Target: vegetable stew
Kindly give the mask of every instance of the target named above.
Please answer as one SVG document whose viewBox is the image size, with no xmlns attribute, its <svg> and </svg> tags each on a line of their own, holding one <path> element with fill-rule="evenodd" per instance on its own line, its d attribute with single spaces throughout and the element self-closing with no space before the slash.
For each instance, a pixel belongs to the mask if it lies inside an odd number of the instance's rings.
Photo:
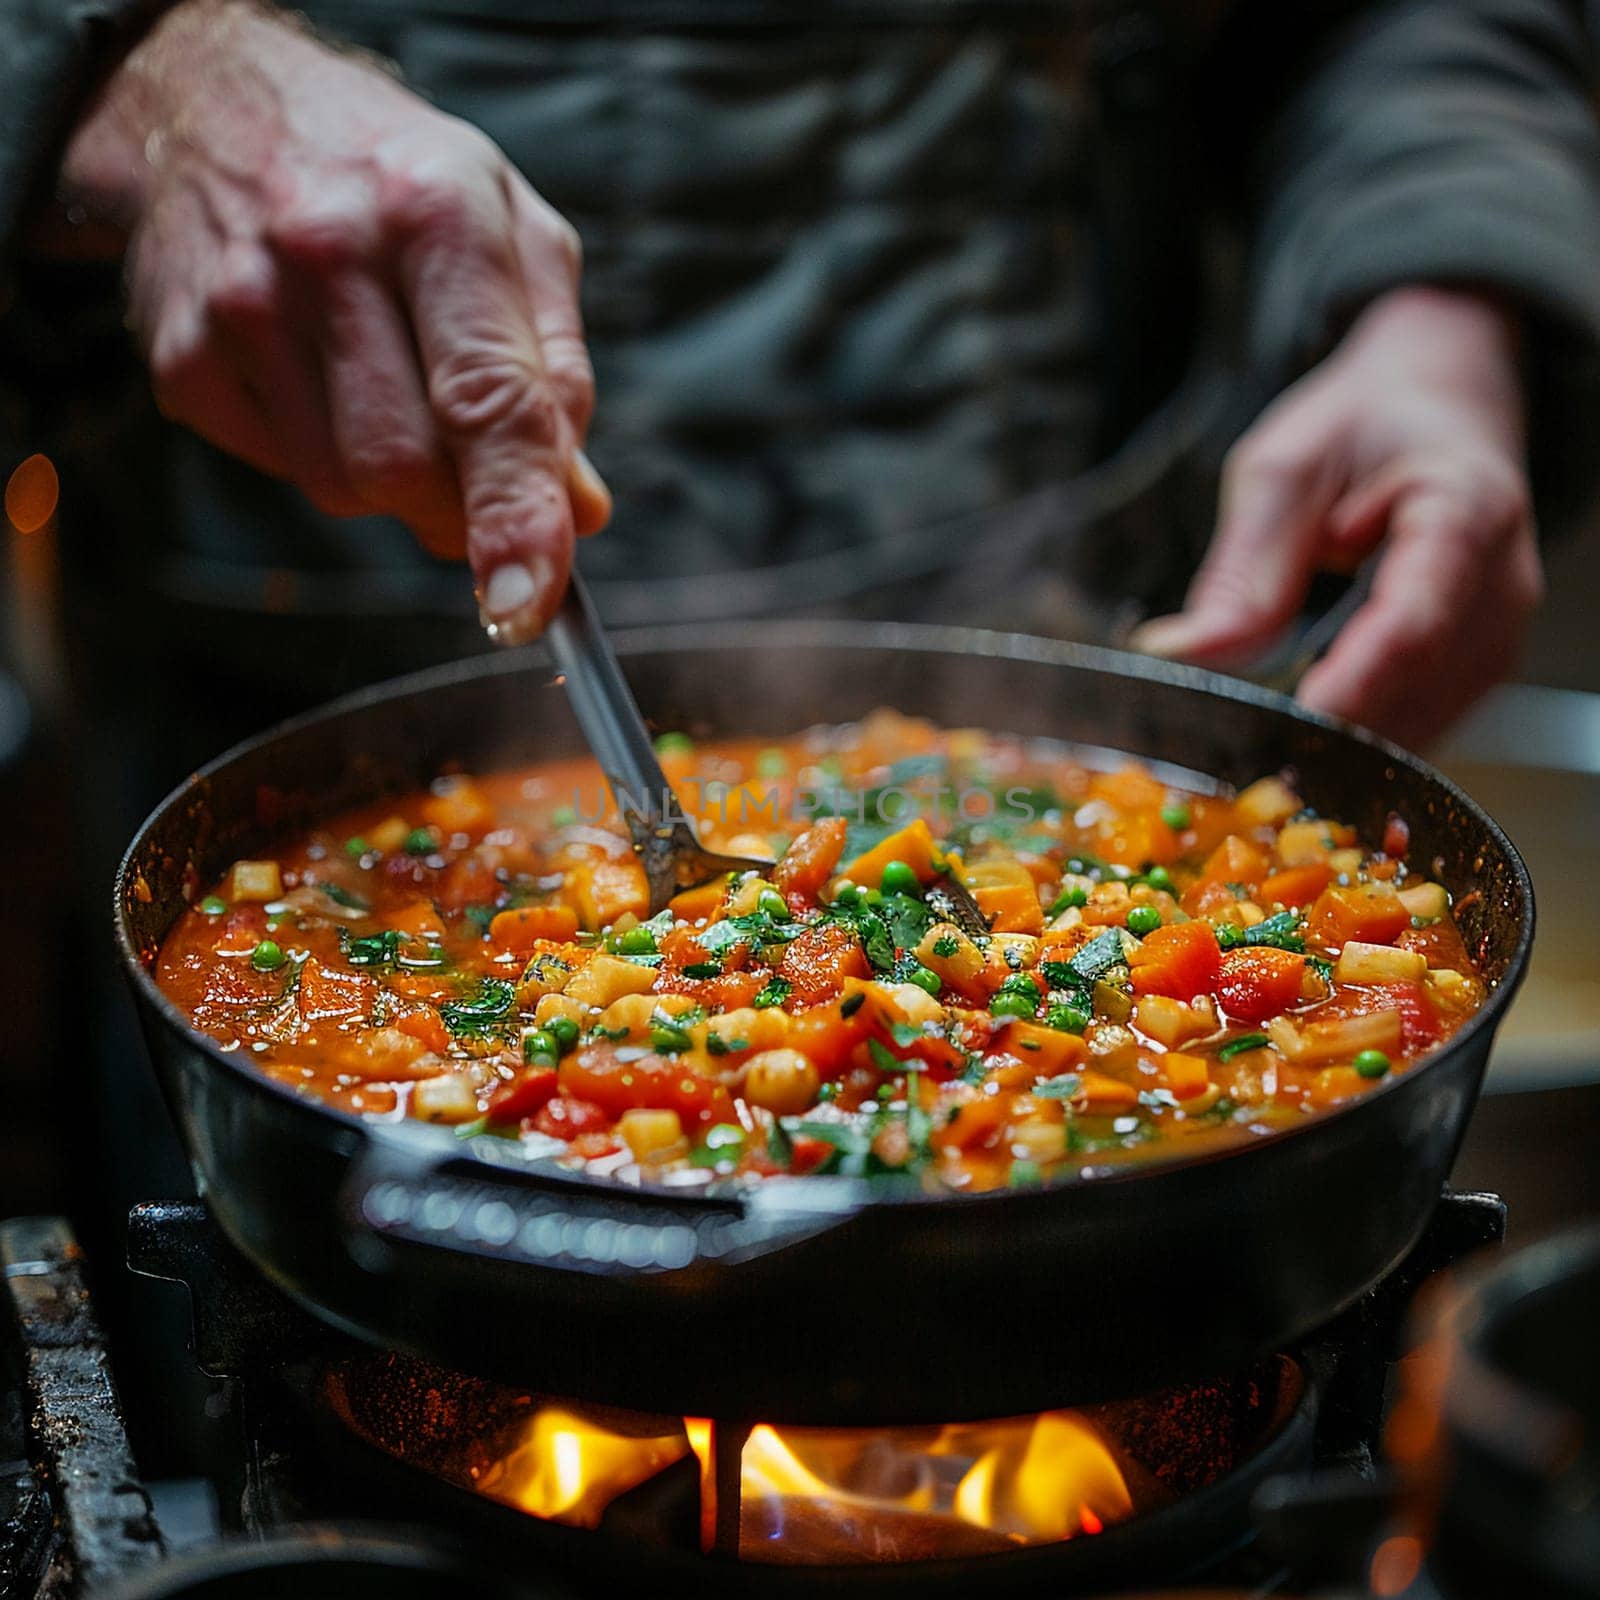
<svg viewBox="0 0 1600 1600">
<path fill-rule="evenodd" d="M 774 860 L 772 869 L 689 889 L 656 917 L 620 818 L 593 765 L 573 761 L 484 776 L 444 775 L 430 789 L 334 818 L 269 859 L 240 861 L 181 917 L 158 955 L 156 980 L 196 1027 L 269 1078 L 355 1115 L 452 1123 L 460 1136 L 522 1140 L 528 1154 L 637 1184 L 708 1185 L 837 1172 L 954 1191 L 1035 1184 L 1061 1173 L 1252 1139 L 1346 1100 L 1411 1067 L 1480 1007 L 1486 993 L 1452 918 L 1448 891 L 1408 858 L 1407 825 L 1396 815 L 1376 842 L 1306 808 L 1286 776 L 1265 777 L 1233 796 L 1180 787 L 1136 762 L 1107 771 L 1060 747 L 935 726 L 884 710 L 848 727 L 815 729 L 785 742 L 699 744 L 669 733 L 657 745 L 677 797 L 712 848 Z M 985 932 L 948 895 L 952 880 L 965 887 L 989 926 Z"/>
</svg>

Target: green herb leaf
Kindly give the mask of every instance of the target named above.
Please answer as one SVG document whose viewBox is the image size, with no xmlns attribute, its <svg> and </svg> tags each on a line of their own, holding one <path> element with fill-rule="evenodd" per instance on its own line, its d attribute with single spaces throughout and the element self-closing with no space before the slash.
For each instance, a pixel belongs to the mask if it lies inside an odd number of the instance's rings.
<svg viewBox="0 0 1600 1600">
<path fill-rule="evenodd" d="M 1077 1096 L 1082 1088 L 1081 1078 L 1075 1074 L 1065 1074 L 1035 1084 L 1027 1092 L 1034 1096 L 1050 1099 L 1069 1100 Z"/>
<path fill-rule="evenodd" d="M 486 978 L 481 980 L 474 995 L 465 1000 L 446 1003 L 439 1008 L 441 1018 L 452 1033 L 461 1036 L 482 1035 L 511 1013 L 515 1000 L 515 990 L 512 984 L 502 979 Z"/>
<path fill-rule="evenodd" d="M 792 984 L 787 980 L 780 977 L 774 977 L 753 997 L 752 1004 L 754 1008 L 759 1009 L 779 1007 L 788 999 L 792 992 Z"/>
<path fill-rule="evenodd" d="M 1268 1045 L 1271 1039 L 1265 1034 L 1257 1032 L 1244 1035 L 1227 1042 L 1217 1050 L 1217 1059 L 1222 1062 L 1229 1061 L 1239 1054 Z"/>
</svg>

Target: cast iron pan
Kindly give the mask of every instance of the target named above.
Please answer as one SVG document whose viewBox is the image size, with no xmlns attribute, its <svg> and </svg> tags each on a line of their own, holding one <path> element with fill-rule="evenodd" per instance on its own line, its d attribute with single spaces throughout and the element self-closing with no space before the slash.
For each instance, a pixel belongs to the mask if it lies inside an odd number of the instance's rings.
<svg viewBox="0 0 1600 1600">
<path fill-rule="evenodd" d="M 222 1228 L 271 1279 L 334 1326 L 468 1371 L 638 1409 L 796 1422 L 883 1423 L 1007 1415 L 1122 1395 L 1237 1368 L 1298 1338 L 1349 1304 L 1404 1256 L 1423 1231 L 1470 1115 L 1494 1031 L 1526 967 L 1534 916 L 1528 874 L 1499 827 L 1446 780 L 1403 752 L 1268 693 L 1188 669 L 1039 639 L 938 628 L 797 623 L 633 635 L 623 657 L 647 716 L 698 735 L 777 735 L 888 705 L 945 722 L 1127 751 L 1238 784 L 1288 766 L 1309 803 L 1378 837 L 1392 808 L 1410 821 L 1414 855 L 1466 902 L 1462 931 L 1494 988 L 1486 1007 L 1429 1063 L 1298 1129 L 1196 1160 L 1075 1176 L 1043 1190 L 880 1199 L 845 1179 L 766 1184 L 744 1204 L 629 1190 L 597 1180 L 535 1175 L 430 1126 L 369 1126 L 268 1082 L 191 1031 L 153 984 L 147 963 L 177 914 L 227 863 L 348 804 L 423 784 L 450 762 L 482 770 L 581 750 L 562 692 L 536 653 L 478 659 L 365 692 L 241 746 L 189 780 L 158 808 L 129 848 L 115 888 L 116 933 L 167 1099 Z"/>
</svg>

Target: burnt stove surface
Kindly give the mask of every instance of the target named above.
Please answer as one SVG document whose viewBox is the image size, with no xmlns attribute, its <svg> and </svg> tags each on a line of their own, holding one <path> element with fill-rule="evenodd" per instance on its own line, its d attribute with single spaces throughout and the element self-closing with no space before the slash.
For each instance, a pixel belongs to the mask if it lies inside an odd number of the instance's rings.
<svg viewBox="0 0 1600 1600">
<path fill-rule="evenodd" d="M 194 1360 L 217 1384 L 212 1406 L 228 1417 L 230 1442 L 215 1483 L 225 1539 L 216 1547 L 170 1558 L 126 1442 L 115 1385 L 69 1229 L 55 1218 L 0 1223 L 5 1295 L 0 1301 L 0 1600 L 110 1595 L 133 1600 L 192 1594 L 281 1594 L 315 1579 L 337 1594 L 547 1596 L 584 1593 L 584 1570 L 603 1593 L 656 1558 L 637 1539 L 556 1526 L 473 1499 L 444 1480 L 354 1447 L 326 1402 L 328 1372 L 385 1358 L 316 1322 L 267 1283 L 225 1240 L 201 1203 L 137 1206 L 130 1219 L 130 1264 L 136 1272 L 185 1284 L 192 1302 Z M 1423 1242 L 1392 1275 L 1294 1354 L 1317 1399 L 1256 1473 L 1229 1473 L 1189 1510 L 1159 1581 L 1213 1592 L 1366 1595 L 1366 1566 L 1388 1491 L 1377 1462 L 1385 1405 L 1407 1310 L 1424 1279 L 1504 1237 L 1505 1208 L 1496 1196 L 1446 1192 Z M 1052 1564 L 1052 1553 L 1101 1538 L 983 1558 L 981 1592 L 994 1592 L 1001 1565 L 1031 1592 L 1111 1594 L 1161 1568 L 1160 1531 L 1140 1520 L 1114 1530 L 1142 1559 L 1124 1571 L 1107 1536 L 1099 1566 Z M 960 1561 L 857 1569 L 848 1586 L 887 1591 L 934 1586 L 975 1593 L 979 1569 Z M 631 1511 L 658 1521 L 664 1546 L 694 1544 L 680 1499 L 653 1507 L 646 1484 Z M 730 1586 L 775 1593 L 778 1569 L 746 1569 Z M 704 1574 L 711 1564 L 699 1557 L 662 1564 L 662 1576 Z M 474 1569 L 460 1555 L 468 1547 L 488 1553 L 486 1568 Z M 513 1524 L 516 1550 L 495 1550 Z"/>
</svg>

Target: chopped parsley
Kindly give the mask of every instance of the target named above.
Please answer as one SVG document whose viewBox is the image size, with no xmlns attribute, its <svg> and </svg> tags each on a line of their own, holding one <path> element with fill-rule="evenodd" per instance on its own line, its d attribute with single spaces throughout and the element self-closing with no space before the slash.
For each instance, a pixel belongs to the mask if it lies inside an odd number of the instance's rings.
<svg viewBox="0 0 1600 1600">
<path fill-rule="evenodd" d="M 780 977 L 774 977 L 752 998 L 752 1006 L 757 1009 L 780 1007 L 792 994 L 792 984 L 787 980 Z"/>
<path fill-rule="evenodd" d="M 439 1013 L 447 1028 L 456 1036 L 475 1036 L 488 1032 L 512 1012 L 515 1000 L 515 988 L 505 980 L 490 977 L 481 980 L 471 998 L 440 1005 Z"/>
</svg>

